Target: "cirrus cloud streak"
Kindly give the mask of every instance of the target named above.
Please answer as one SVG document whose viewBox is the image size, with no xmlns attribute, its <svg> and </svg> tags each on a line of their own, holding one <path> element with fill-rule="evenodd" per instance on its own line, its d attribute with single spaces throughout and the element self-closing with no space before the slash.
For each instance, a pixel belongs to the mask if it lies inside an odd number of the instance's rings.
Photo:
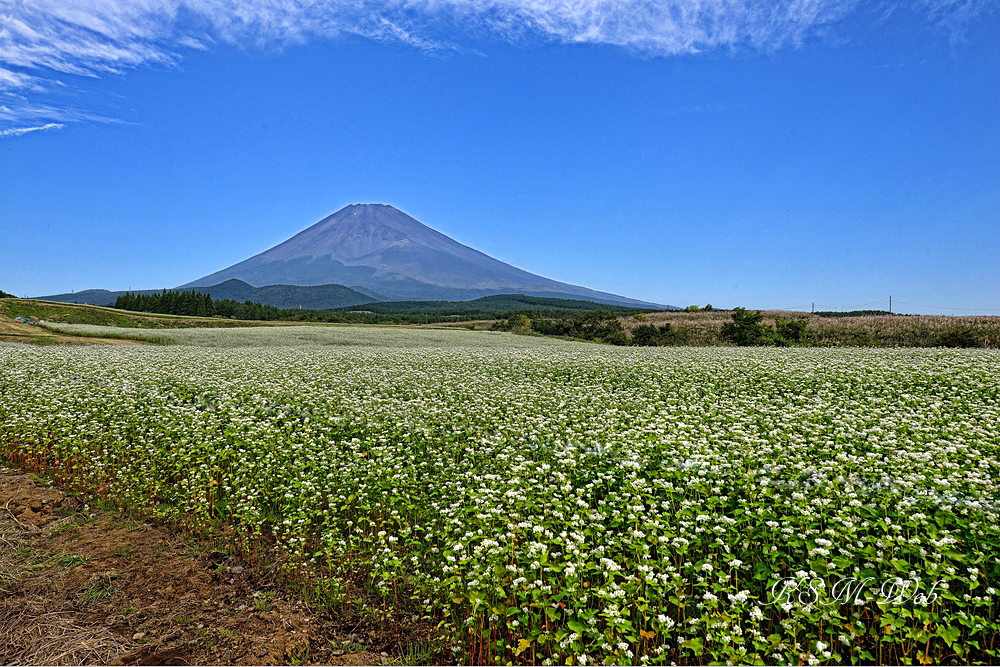
<svg viewBox="0 0 1000 667">
<path fill-rule="evenodd" d="M 0 96 L 14 91 L 40 93 L 56 84 L 55 75 L 97 76 L 152 64 L 170 65 L 179 61 L 188 49 L 206 49 L 221 43 L 257 48 L 279 48 L 289 44 L 354 35 L 384 42 L 405 44 L 430 53 L 456 50 L 458 40 L 488 36 L 517 42 L 541 39 L 561 42 L 613 45 L 652 55 L 690 54 L 715 49 L 752 49 L 765 51 L 801 44 L 854 11 L 863 0 L 381 0 L 21 0 L 0 0 Z M 912 5 L 934 22 L 951 27 L 989 8 L 987 0 L 914 0 Z"/>
<path fill-rule="evenodd" d="M 0 130 L 0 137 L 5 137 L 18 136 L 35 131 L 46 130 L 61 129 L 65 125 L 60 123 L 48 123 L 41 126 L 11 128 L 3 130 Z"/>
</svg>

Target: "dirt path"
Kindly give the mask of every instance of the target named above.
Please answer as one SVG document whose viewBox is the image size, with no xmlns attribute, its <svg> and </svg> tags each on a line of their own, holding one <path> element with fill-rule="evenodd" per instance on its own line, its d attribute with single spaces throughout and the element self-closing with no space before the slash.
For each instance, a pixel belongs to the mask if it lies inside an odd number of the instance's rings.
<svg viewBox="0 0 1000 667">
<path fill-rule="evenodd" d="M 51 344 L 122 344 L 131 345 L 144 344 L 140 340 L 126 339 L 86 337 L 56 332 L 34 324 L 18 322 L 13 319 L 0 314 L 0 342 L 18 342 L 44 345 Z"/>
<path fill-rule="evenodd" d="M 387 645 L 376 626 L 318 612 L 276 586 L 269 574 L 240 563 L 216 544 L 83 505 L 84 501 L 11 470 L 0 468 L 0 664 L 110 664 L 114 665 L 183 664 L 322 664 L 359 665 L 389 662 L 381 650 Z"/>
</svg>

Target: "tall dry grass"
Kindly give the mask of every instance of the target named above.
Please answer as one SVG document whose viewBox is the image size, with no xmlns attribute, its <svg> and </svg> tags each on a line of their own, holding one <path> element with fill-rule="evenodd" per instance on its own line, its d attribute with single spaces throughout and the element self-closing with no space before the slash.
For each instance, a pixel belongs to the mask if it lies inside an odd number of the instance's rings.
<svg viewBox="0 0 1000 667">
<path fill-rule="evenodd" d="M 763 316 L 762 324 L 773 327 L 778 317 L 807 319 L 806 344 L 820 346 L 841 346 L 934 347 L 939 345 L 943 335 L 963 329 L 971 330 L 982 342 L 984 347 L 1000 348 L 1000 316 L 889 315 L 880 315 L 849 317 L 823 317 L 806 313 L 782 311 L 761 311 Z M 642 324 L 651 324 L 658 326 L 669 323 L 673 329 L 687 332 L 690 345 L 729 345 L 720 336 L 721 325 L 732 321 L 731 312 L 721 311 L 692 313 L 670 311 L 646 314 L 643 322 L 634 316 L 619 318 L 630 336 L 635 327 Z"/>
</svg>

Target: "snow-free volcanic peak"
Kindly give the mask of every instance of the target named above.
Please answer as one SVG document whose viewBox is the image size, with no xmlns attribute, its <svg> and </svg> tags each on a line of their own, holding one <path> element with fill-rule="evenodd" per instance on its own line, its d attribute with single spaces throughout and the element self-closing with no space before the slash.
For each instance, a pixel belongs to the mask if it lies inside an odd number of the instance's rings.
<svg viewBox="0 0 1000 667">
<path fill-rule="evenodd" d="M 391 206 L 382 204 L 354 204 L 343 208 L 285 241 L 255 256 L 222 270 L 181 286 L 185 288 L 211 286 L 234 278 L 256 286 L 280 284 L 305 286 L 339 283 L 389 300 L 461 300 L 496 294 L 512 293 L 592 300 L 607 303 L 647 306 L 651 304 L 556 281 L 532 274 L 502 262 L 458 242 Z"/>
</svg>

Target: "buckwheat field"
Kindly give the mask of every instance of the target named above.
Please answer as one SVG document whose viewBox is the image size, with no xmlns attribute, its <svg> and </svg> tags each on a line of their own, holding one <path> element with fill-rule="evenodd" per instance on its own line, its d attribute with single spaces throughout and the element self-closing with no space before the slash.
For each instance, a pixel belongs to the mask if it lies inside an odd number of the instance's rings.
<svg viewBox="0 0 1000 667">
<path fill-rule="evenodd" d="M 363 572 L 388 608 L 407 607 L 431 619 L 455 662 L 608 664 L 997 662 L 1000 634 L 1000 354 L 991 350 L 857 349 L 618 348 L 482 332 L 291 328 L 177 332 L 172 346 L 40 347 L 0 344 L 0 439 L 5 455 L 26 469 L 43 472 L 112 504 L 202 531 L 228 526 L 234 543 L 247 552 L 273 540 L 288 566 L 323 575 L 328 589 L 341 599 L 352 596 L 345 574 Z"/>
</svg>

